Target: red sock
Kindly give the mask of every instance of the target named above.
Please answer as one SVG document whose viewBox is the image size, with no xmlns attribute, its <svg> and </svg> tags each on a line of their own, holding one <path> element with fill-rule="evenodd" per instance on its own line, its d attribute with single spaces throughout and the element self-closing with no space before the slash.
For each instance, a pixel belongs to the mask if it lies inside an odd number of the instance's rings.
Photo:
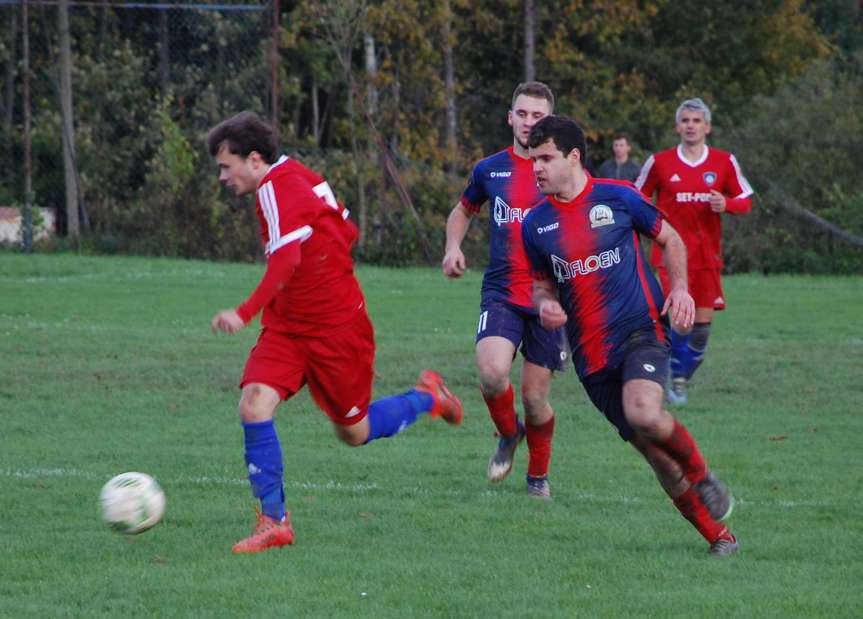
<svg viewBox="0 0 863 619">
<path fill-rule="evenodd" d="M 525 424 L 526 436 L 529 452 L 529 461 L 527 474 L 532 477 L 543 477 L 547 475 L 552 451 L 552 439 L 554 431 L 555 422 L 555 418 L 552 417 L 542 425 L 537 426 L 527 423 Z"/>
<path fill-rule="evenodd" d="M 693 484 L 700 482 L 707 474 L 707 465 L 697 445 L 684 425 L 675 419 L 672 434 L 663 441 L 659 441 L 655 443 L 670 455 L 681 467 L 688 481 Z"/>
<path fill-rule="evenodd" d="M 486 403 L 492 420 L 501 436 L 506 437 L 513 436 L 518 432 L 516 412 L 514 406 L 514 395 L 511 383 L 507 388 L 505 392 L 497 396 L 489 398 L 483 394 Z"/>
<path fill-rule="evenodd" d="M 721 538 L 733 539 L 733 537 L 725 525 L 713 519 L 695 489 L 690 487 L 684 494 L 673 500 L 675 506 L 680 512 L 698 531 L 708 542 L 712 543 Z"/>
</svg>

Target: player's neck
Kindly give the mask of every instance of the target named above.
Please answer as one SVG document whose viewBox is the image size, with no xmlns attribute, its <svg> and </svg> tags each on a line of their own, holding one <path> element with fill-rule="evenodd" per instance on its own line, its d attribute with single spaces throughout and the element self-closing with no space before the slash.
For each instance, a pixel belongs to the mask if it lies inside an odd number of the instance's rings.
<svg viewBox="0 0 863 619">
<path fill-rule="evenodd" d="M 628 160 L 628 156 L 624 156 L 626 157 L 620 158 L 615 157 L 615 161 L 617 165 L 624 165 Z"/>
<path fill-rule="evenodd" d="M 573 200 L 582 193 L 588 182 L 588 177 L 583 168 L 578 168 L 573 170 L 573 178 L 558 193 L 554 194 L 554 198 L 560 202 L 569 202 Z"/>
<path fill-rule="evenodd" d="M 707 144 L 703 141 L 693 144 L 681 143 L 681 149 L 684 156 L 687 160 L 693 163 L 700 160 L 703 157 L 706 145 Z"/>
<path fill-rule="evenodd" d="M 513 151 L 515 155 L 521 158 L 525 159 L 529 159 L 529 153 L 527 148 L 521 145 L 518 140 L 513 139 Z"/>
</svg>

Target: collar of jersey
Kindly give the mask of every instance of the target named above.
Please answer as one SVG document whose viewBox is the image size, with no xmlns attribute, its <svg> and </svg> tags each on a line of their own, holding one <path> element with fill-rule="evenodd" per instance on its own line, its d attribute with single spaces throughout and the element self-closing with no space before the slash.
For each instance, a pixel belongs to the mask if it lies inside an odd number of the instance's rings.
<svg viewBox="0 0 863 619">
<path fill-rule="evenodd" d="M 682 144 L 677 145 L 677 155 L 681 162 L 693 168 L 698 166 L 705 162 L 708 156 L 709 148 L 706 143 L 704 146 L 704 151 L 702 155 L 696 162 L 691 162 L 684 156 Z"/>
<path fill-rule="evenodd" d="M 587 182 L 581 192 L 572 199 L 568 201 L 561 201 L 549 195 L 549 200 L 557 206 L 564 207 L 569 207 L 577 205 L 580 202 L 592 191 L 594 180 L 592 176 L 585 170 L 584 172 L 587 178 Z"/>
</svg>

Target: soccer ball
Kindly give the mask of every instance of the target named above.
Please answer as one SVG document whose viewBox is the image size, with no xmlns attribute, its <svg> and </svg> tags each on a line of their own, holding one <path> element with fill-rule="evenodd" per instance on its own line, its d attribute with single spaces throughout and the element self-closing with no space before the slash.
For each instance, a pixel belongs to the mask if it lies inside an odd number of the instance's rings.
<svg viewBox="0 0 863 619">
<path fill-rule="evenodd" d="M 149 529 L 159 522 L 164 512 L 166 501 L 165 494 L 155 479 L 146 474 L 137 472 L 128 472 L 113 477 L 102 488 L 99 499 L 103 520 L 116 531 L 131 535 L 140 533 Z"/>
</svg>

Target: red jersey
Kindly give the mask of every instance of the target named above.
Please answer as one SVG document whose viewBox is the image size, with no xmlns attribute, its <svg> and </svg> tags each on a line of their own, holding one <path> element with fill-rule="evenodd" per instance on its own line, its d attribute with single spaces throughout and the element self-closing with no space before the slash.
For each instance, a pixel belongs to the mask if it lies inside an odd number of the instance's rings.
<svg viewBox="0 0 863 619">
<path fill-rule="evenodd" d="M 656 205 L 671 225 L 681 236 L 687 249 L 687 265 L 689 270 L 704 269 L 720 269 L 723 264 L 721 245 L 721 216 L 712 211 L 710 205 L 710 191 L 714 189 L 726 196 L 726 211 L 730 213 L 745 213 L 751 210 L 751 196 L 753 190 L 743 175 L 737 161 L 731 153 L 704 145 L 704 155 L 696 162 L 689 162 L 683 155 L 682 145 L 649 156 L 634 184 L 650 199 L 657 192 Z M 662 249 L 654 242 L 651 254 L 652 266 L 662 266 Z"/>
<path fill-rule="evenodd" d="M 364 306 L 363 294 L 354 273 L 351 249 L 358 235 L 356 226 L 348 219 L 348 211 L 339 204 L 327 182 L 315 172 L 290 158 L 283 156 L 270 169 L 261 181 L 256 193 L 256 209 L 269 270 L 254 294 L 236 310 L 246 322 L 260 309 L 255 301 L 263 302 L 262 326 L 279 332 L 309 336 L 321 336 L 350 321 Z M 276 256 L 290 256 L 286 278 L 268 284 L 269 273 L 279 267 Z"/>
</svg>

